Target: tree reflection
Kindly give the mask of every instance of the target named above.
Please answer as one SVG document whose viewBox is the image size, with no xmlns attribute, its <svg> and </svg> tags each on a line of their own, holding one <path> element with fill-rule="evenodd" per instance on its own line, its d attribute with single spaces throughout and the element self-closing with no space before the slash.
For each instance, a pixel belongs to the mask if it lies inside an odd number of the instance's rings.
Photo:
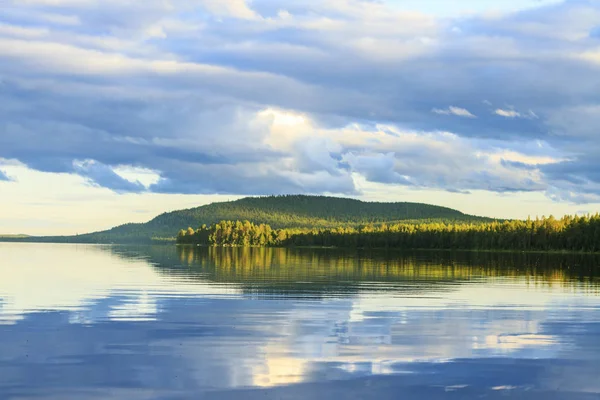
<svg viewBox="0 0 600 400">
<path fill-rule="evenodd" d="M 532 285 L 558 286 L 565 289 L 584 288 L 590 292 L 597 293 L 595 269 L 600 263 L 600 257 L 594 255 L 572 254 L 568 255 L 550 254 L 473 252 L 417 251 L 413 252 L 353 251 L 334 249 L 248 248 L 228 248 L 185 246 L 149 246 L 136 248 L 116 247 L 115 252 L 127 257 L 145 257 L 164 274 L 185 274 L 192 278 L 199 278 L 221 283 L 233 283 L 245 285 L 253 290 L 266 291 L 277 287 L 282 290 L 309 290 L 323 293 L 334 287 L 339 290 L 359 291 L 363 284 L 371 290 L 395 290 L 406 289 L 403 284 L 410 284 L 410 289 L 420 291 L 453 283 L 469 282 L 479 280 L 520 280 Z"/>
</svg>

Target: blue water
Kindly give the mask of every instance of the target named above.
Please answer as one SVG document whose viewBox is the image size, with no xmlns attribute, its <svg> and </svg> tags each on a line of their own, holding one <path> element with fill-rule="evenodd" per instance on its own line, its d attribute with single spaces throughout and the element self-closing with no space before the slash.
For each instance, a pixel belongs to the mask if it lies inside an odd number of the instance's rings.
<svg viewBox="0 0 600 400">
<path fill-rule="evenodd" d="M 395 399 L 600 399 L 600 286 L 594 275 L 599 264 L 597 257 L 455 253 L 395 253 L 319 250 L 178 248 L 174 246 L 139 247 L 0 243 L 0 399 Z"/>
</svg>

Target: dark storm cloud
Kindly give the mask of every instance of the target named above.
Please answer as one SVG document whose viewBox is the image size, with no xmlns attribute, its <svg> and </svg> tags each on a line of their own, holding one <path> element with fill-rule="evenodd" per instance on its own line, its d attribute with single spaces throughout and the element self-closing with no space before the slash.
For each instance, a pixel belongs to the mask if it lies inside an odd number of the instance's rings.
<svg viewBox="0 0 600 400">
<path fill-rule="evenodd" d="M 594 164 L 587 161 L 597 154 L 596 110 L 600 101 L 600 44 L 597 35 L 600 6 L 597 1 L 571 1 L 512 14 L 475 16 L 441 20 L 395 11 L 382 3 L 346 0 L 336 2 L 256 0 L 250 4 L 243 1 L 163 1 L 132 2 L 85 0 L 10 2 L 0 19 L 0 157 L 15 159 L 41 171 L 77 173 L 98 185 L 122 192 L 147 190 L 171 193 L 356 193 L 351 174 L 358 174 L 369 181 L 460 191 L 478 189 L 500 191 L 547 190 L 553 199 L 557 190 L 577 191 L 563 182 L 588 181 L 586 193 L 595 191 Z M 275 129 L 277 121 L 259 113 L 267 108 L 303 113 L 314 122 L 296 133 L 297 125 Z M 148 188 L 122 178 L 112 169 L 123 164 L 158 172 L 161 180 Z M 382 144 L 371 138 L 368 132 L 385 131 L 388 127 L 425 134 L 417 145 L 414 138 L 401 135 Z M 325 141 L 319 131 L 333 132 L 357 123 L 366 133 L 351 142 L 342 135 Z M 570 161 L 560 164 L 538 163 L 540 157 Z M 452 132 L 450 141 L 427 133 Z"/>
</svg>

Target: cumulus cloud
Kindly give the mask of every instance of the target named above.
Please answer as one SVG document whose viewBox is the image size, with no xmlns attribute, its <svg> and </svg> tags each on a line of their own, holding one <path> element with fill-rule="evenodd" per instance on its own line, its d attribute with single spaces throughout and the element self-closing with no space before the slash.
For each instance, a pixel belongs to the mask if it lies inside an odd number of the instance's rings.
<svg viewBox="0 0 600 400">
<path fill-rule="evenodd" d="M 120 192 L 211 193 L 357 193 L 356 175 L 373 182 L 461 191 L 480 189 L 499 191 L 528 190 L 570 192 L 590 197 L 596 194 L 594 171 L 599 170 L 596 122 L 600 100 L 596 33 L 600 9 L 594 1 L 572 1 L 511 13 L 440 19 L 391 7 L 386 3 L 356 0 L 333 1 L 209 0 L 182 1 L 8 0 L 0 20 L 0 157 L 18 160 L 35 170 L 80 174 L 91 183 Z M 118 174 L 123 165 L 154 172 L 156 179 L 144 184 Z"/>
</svg>

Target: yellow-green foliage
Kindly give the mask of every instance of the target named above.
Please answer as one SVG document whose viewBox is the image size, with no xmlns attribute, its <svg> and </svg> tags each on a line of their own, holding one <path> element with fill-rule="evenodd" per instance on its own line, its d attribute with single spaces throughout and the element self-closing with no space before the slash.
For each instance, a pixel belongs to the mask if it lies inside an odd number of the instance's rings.
<svg viewBox="0 0 600 400">
<path fill-rule="evenodd" d="M 208 227 L 204 226 L 195 231 L 191 228 L 186 231 L 181 231 L 178 236 L 178 243 L 182 243 L 223 246 L 326 246 L 372 248 L 421 248 L 446 249 L 560 250 L 600 252 L 600 215 L 591 216 L 567 216 L 561 219 L 549 218 L 480 223 L 448 223 L 440 222 L 411 224 L 405 223 L 373 225 L 369 224 L 357 227 L 345 226 L 336 228 L 294 229 L 285 229 L 273 230 L 269 225 L 263 224 L 258 225 L 247 221 L 242 222 L 223 221 Z"/>
</svg>

